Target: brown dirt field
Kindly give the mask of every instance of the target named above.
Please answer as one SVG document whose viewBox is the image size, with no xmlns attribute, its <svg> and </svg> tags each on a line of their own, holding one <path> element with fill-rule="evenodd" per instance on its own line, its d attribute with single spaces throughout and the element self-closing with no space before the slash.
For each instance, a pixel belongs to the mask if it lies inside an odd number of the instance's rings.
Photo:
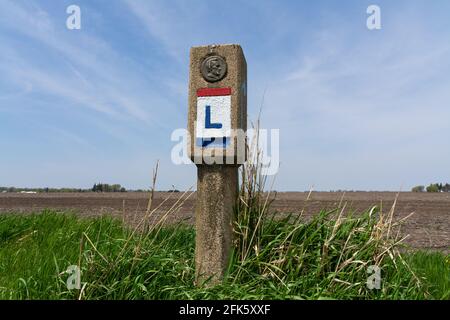
<svg viewBox="0 0 450 320">
<path fill-rule="evenodd" d="M 0 213 L 22 213 L 39 212 L 47 208 L 63 211 L 72 211 L 82 216 L 94 216 L 109 214 L 118 217 L 131 224 L 135 224 L 143 215 L 147 207 L 149 195 L 148 193 L 65 193 L 29 194 L 1 193 L 0 198 Z M 402 233 L 410 236 L 405 242 L 414 248 L 439 250 L 446 252 L 450 252 L 450 193 L 418 193 L 404 192 L 399 194 L 394 217 L 401 218 L 413 212 L 415 213 L 408 219 L 402 228 Z M 335 209 L 341 203 L 347 203 L 347 208 L 360 212 L 368 209 L 375 205 L 382 205 L 384 213 L 389 211 L 397 194 L 392 192 L 350 192 L 346 193 L 328 192 L 313 192 L 307 201 L 308 192 L 284 192 L 277 194 L 272 208 L 278 212 L 283 213 L 291 212 L 299 214 L 302 210 L 306 219 L 323 209 Z M 189 223 L 194 223 L 194 213 L 195 193 L 191 193 L 189 199 L 183 203 L 180 209 L 169 217 L 169 221 L 176 221 L 183 220 Z M 155 219 L 168 210 L 182 193 L 174 193 L 156 192 L 152 207 L 161 206 L 155 215 Z M 163 200 L 168 199 L 163 204 Z"/>
</svg>

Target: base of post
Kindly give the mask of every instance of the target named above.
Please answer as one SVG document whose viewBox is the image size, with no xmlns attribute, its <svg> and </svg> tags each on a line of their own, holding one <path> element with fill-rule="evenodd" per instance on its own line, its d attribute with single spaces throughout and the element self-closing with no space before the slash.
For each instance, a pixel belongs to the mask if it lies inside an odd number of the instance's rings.
<svg viewBox="0 0 450 320">
<path fill-rule="evenodd" d="M 196 245 L 195 253 L 196 261 L 196 285 L 215 285 L 221 281 L 228 266 L 230 257 L 232 242 L 232 230 L 233 212 L 236 202 L 238 194 L 238 166 L 224 165 L 198 165 L 197 201 L 196 210 Z"/>
</svg>

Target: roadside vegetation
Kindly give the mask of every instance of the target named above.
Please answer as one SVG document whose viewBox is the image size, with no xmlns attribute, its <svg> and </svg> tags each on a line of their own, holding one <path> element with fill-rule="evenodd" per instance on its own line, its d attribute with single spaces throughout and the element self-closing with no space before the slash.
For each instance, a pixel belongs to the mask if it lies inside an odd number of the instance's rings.
<svg viewBox="0 0 450 320">
<path fill-rule="evenodd" d="M 441 253 L 415 252 L 404 246 L 400 228 L 404 220 L 395 219 L 395 203 L 389 211 L 383 213 L 376 206 L 363 213 L 349 212 L 343 202 L 335 210 L 319 213 L 309 221 L 304 220 L 301 212 L 284 216 L 274 215 L 270 208 L 275 195 L 269 192 L 263 193 L 266 182 L 259 160 L 261 153 L 252 154 L 242 170 L 240 195 L 235 211 L 233 254 L 224 283 L 216 286 L 196 286 L 194 265 L 195 229 L 183 224 L 166 223 L 167 217 L 180 209 L 183 203 L 192 193 L 170 194 L 179 198 L 158 222 L 148 223 L 160 206 L 152 207 L 153 192 L 151 193 L 146 214 L 134 228 L 110 217 L 92 218 L 80 218 L 73 214 L 49 211 L 28 215 L 0 215 L 0 299 L 450 299 L 450 257 Z M 76 269 L 80 270 L 80 282 L 78 287 Z M 153 191 L 156 179 L 156 172 L 153 181 Z"/>
<path fill-rule="evenodd" d="M 333 213 L 324 211 L 308 223 L 293 222 L 288 219 L 266 221 L 253 242 L 239 242 L 226 281 L 221 285 L 210 288 L 197 288 L 194 284 L 194 246 L 195 232 L 193 228 L 181 225 L 152 228 L 144 233 L 136 233 L 122 225 L 121 221 L 106 217 L 93 219 L 81 219 L 73 215 L 47 211 L 39 214 L 25 216 L 9 215 L 0 217 L 0 299 L 325 299 L 449 299 L 450 288 L 449 284 L 450 264 L 449 256 L 438 253 L 415 252 L 401 254 L 392 248 L 395 243 L 386 242 L 379 223 L 375 217 L 377 211 L 371 211 L 358 218 L 348 218 L 340 222 L 330 219 Z M 371 264 L 381 267 L 380 289 L 367 288 L 368 268 Z M 70 266 L 78 266 L 81 271 L 81 282 L 79 288 L 69 289 L 67 285 L 73 272 Z"/>
</svg>

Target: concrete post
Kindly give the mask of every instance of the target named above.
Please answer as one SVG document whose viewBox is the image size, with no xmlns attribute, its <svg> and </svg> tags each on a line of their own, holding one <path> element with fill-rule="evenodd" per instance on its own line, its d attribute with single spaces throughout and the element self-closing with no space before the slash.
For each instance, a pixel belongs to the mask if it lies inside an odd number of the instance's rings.
<svg viewBox="0 0 450 320">
<path fill-rule="evenodd" d="M 196 283 L 201 286 L 206 280 L 208 285 L 213 285 L 221 281 L 228 265 L 232 243 L 232 217 L 238 194 L 238 168 L 246 159 L 245 134 L 247 127 L 247 74 L 245 58 L 240 45 L 212 45 L 191 48 L 190 57 L 189 102 L 189 113 L 188 130 L 190 134 L 190 146 L 188 146 L 190 157 L 197 166 L 198 172 L 196 214 Z"/>
</svg>

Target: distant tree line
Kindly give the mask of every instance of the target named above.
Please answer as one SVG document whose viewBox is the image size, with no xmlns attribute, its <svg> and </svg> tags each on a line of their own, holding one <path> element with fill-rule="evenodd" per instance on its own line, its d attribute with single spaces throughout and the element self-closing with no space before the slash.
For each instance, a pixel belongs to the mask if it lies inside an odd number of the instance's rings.
<svg viewBox="0 0 450 320">
<path fill-rule="evenodd" d="M 95 183 L 93 187 L 89 189 L 75 188 L 30 188 L 8 187 L 0 187 L 0 193 L 18 193 L 22 192 L 43 193 L 65 193 L 92 192 L 150 192 L 150 189 L 144 189 L 128 190 L 123 187 L 119 184 L 113 184 L 103 183 Z M 171 189 L 164 192 L 174 192 L 178 193 L 180 190 L 175 189 Z M 163 190 L 157 190 L 163 192 Z"/>
<path fill-rule="evenodd" d="M 124 187 L 119 184 L 95 183 L 92 188 L 88 189 L 76 188 L 32 188 L 8 187 L 0 187 L 0 193 L 18 193 L 22 192 L 49 193 L 67 193 L 102 192 L 149 192 L 150 190 L 146 189 L 128 190 Z M 176 189 L 172 189 L 165 192 L 173 192 L 177 193 L 181 191 Z"/>
<path fill-rule="evenodd" d="M 126 192 L 127 190 L 119 184 L 113 184 L 113 185 L 102 183 L 95 183 L 92 189 L 93 192 Z"/>
<path fill-rule="evenodd" d="M 92 191 L 90 189 L 72 188 L 47 188 L 49 187 L 43 188 L 31 188 L 11 187 L 0 187 L 0 193 L 3 192 L 15 193 L 22 192 L 26 192 L 47 193 L 61 193 L 88 192 Z"/>
<path fill-rule="evenodd" d="M 113 184 L 113 185 L 102 183 L 96 183 L 93 187 L 89 189 L 75 188 L 32 188 L 8 187 L 0 187 L 0 193 L 6 193 L 4 192 L 11 193 L 29 192 L 44 193 L 73 193 L 96 192 L 127 192 L 127 190 L 119 184 Z"/>
<path fill-rule="evenodd" d="M 441 183 L 433 183 L 426 187 L 422 185 L 416 186 L 412 188 L 412 192 L 435 192 L 433 193 L 442 192 L 450 192 L 450 184 L 446 183 L 445 185 Z"/>
</svg>

